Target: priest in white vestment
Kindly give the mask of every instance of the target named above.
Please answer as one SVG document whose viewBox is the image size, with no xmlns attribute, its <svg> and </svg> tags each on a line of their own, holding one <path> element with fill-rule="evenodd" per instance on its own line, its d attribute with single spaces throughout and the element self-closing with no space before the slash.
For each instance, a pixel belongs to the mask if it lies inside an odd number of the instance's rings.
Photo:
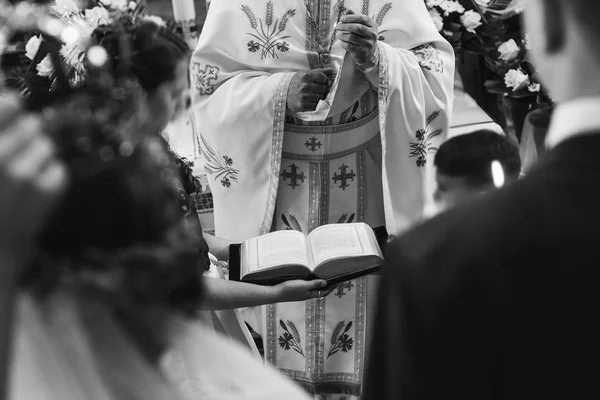
<svg viewBox="0 0 600 400">
<path fill-rule="evenodd" d="M 236 242 L 276 230 L 293 229 L 308 233 L 319 225 L 365 221 L 372 227 L 385 226 L 390 235 L 398 235 L 421 217 L 430 185 L 432 154 L 448 133 L 453 93 L 454 54 L 450 45 L 439 35 L 422 0 L 213 0 L 197 47 L 191 59 L 193 94 L 193 117 L 201 123 L 201 145 L 214 198 L 215 235 Z M 368 303 L 376 298 L 369 293 L 373 276 L 341 284 L 329 297 L 298 303 L 267 305 L 255 327 L 263 336 L 266 359 L 318 398 L 360 397 L 364 364 Z"/>
</svg>

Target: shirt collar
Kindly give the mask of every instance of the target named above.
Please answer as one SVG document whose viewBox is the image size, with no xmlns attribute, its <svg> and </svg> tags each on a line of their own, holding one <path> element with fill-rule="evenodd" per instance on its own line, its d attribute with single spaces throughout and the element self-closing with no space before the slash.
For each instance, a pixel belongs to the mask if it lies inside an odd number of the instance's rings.
<svg viewBox="0 0 600 400">
<path fill-rule="evenodd" d="M 558 105 L 553 113 L 552 120 L 545 143 L 547 148 L 552 148 L 564 141 L 576 136 L 583 134 L 588 134 L 595 131 L 600 133 L 600 96 L 596 97 L 589 97 L 576 99 L 564 102 Z"/>
</svg>

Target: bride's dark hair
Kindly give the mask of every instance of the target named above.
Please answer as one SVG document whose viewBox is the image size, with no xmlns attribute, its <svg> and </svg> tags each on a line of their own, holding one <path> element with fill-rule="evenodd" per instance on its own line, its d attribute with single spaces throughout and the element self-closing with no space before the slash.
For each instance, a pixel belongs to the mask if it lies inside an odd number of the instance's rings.
<svg viewBox="0 0 600 400">
<path fill-rule="evenodd" d="M 190 50 L 186 42 L 176 33 L 174 27 L 161 26 L 152 20 L 141 18 L 135 18 L 130 15 L 123 15 L 110 24 L 98 26 L 92 34 L 92 42 L 101 46 L 108 52 L 111 73 L 114 77 L 119 78 L 130 76 L 135 79 L 146 92 L 151 93 L 164 83 L 174 80 L 177 66 L 183 60 L 190 56 Z M 200 182 L 192 174 L 192 163 L 171 150 L 187 194 L 190 195 L 201 192 Z"/>
<path fill-rule="evenodd" d="M 151 93 L 164 83 L 174 79 L 177 65 L 190 55 L 190 49 L 185 41 L 170 29 L 165 26 L 160 26 L 152 20 L 141 18 L 133 18 L 127 14 L 110 24 L 100 26 L 92 33 L 92 39 L 94 43 L 103 47 L 107 50 L 115 76 L 130 72 L 146 92 Z"/>
<path fill-rule="evenodd" d="M 115 303 L 123 303 L 126 307 L 159 308 L 175 310 L 192 316 L 198 309 L 202 293 L 200 259 L 193 236 L 186 231 L 178 206 L 178 194 L 173 184 L 175 170 L 164 143 L 155 139 L 140 139 L 147 135 L 135 135 L 137 110 L 125 112 L 127 105 L 135 104 L 134 91 L 121 85 L 108 95 L 101 90 L 90 87 L 81 91 L 68 101 L 46 114 L 46 129 L 56 144 L 60 157 L 66 165 L 70 176 L 69 187 L 53 216 L 46 225 L 40 240 L 40 253 L 24 283 L 41 294 L 50 292 L 67 283 L 79 283 L 95 286 L 109 292 Z"/>
</svg>

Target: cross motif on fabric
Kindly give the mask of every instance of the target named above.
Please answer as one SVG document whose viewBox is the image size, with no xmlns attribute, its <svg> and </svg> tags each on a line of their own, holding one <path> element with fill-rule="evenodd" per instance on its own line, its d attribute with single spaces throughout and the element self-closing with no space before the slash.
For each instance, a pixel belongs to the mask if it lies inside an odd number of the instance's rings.
<svg viewBox="0 0 600 400">
<path fill-rule="evenodd" d="M 304 172 L 300 171 L 300 169 L 294 164 L 292 164 L 280 174 L 286 184 L 294 189 L 302 184 L 306 178 Z M 289 183 L 286 181 L 289 180 Z"/>
<path fill-rule="evenodd" d="M 207 65 L 202 69 L 202 64 L 194 62 L 191 67 L 195 80 L 195 87 L 200 95 L 211 95 L 214 91 L 215 82 L 218 78 L 220 70 L 217 66 Z"/>
<path fill-rule="evenodd" d="M 306 142 L 305 141 L 305 146 L 312 152 L 316 152 L 317 150 L 321 148 L 322 144 L 317 138 L 313 136 L 313 137 Z"/>
<path fill-rule="evenodd" d="M 354 286 L 352 282 L 348 281 L 341 284 L 337 286 L 337 292 L 334 294 L 339 298 L 341 298 L 351 291 Z"/>
<path fill-rule="evenodd" d="M 348 181 L 353 182 L 356 175 L 352 169 L 348 166 L 342 163 L 342 166 L 338 168 L 341 173 L 334 173 L 333 179 L 334 183 L 339 185 L 339 188 L 344 190 L 351 185 Z"/>
</svg>

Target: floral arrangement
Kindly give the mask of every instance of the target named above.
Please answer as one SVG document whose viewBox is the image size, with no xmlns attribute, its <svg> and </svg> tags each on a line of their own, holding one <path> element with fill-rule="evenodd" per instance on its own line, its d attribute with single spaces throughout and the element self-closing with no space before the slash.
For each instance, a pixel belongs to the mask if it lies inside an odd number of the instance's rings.
<svg viewBox="0 0 600 400">
<path fill-rule="evenodd" d="M 527 38 L 522 29 L 520 15 L 525 10 L 527 0 L 424 0 L 434 23 L 439 31 L 454 47 L 459 58 L 467 51 L 475 55 L 462 60 L 483 60 L 473 64 L 468 64 L 467 68 L 476 68 L 481 81 L 472 86 L 473 95 L 482 101 L 482 106 L 496 118 L 505 119 L 510 112 L 505 109 L 520 103 L 519 107 L 529 110 L 538 109 L 546 113 L 550 112 L 553 106 L 552 101 L 541 84 L 535 69 L 528 56 L 527 47 Z M 486 93 L 498 96 L 490 98 L 476 89 L 485 85 Z M 498 110 L 505 115 L 497 115 Z M 489 104 L 494 101 L 497 105 Z"/>
<path fill-rule="evenodd" d="M 541 89 L 534 66 L 527 59 L 527 51 L 526 40 L 519 37 L 508 39 L 502 43 L 493 51 L 488 52 L 485 56 L 486 65 L 496 78 L 485 83 L 486 88 L 492 93 L 504 94 L 513 98 L 518 98 L 535 97 L 540 93 Z"/>
<path fill-rule="evenodd" d="M 524 2 L 511 0 L 425 0 L 433 21 L 437 29 L 457 50 L 466 49 L 479 53 L 485 58 L 485 65 L 491 72 L 495 79 L 488 80 L 485 85 L 488 90 L 493 93 L 505 94 L 514 98 L 521 98 L 537 96 L 541 89 L 541 85 L 536 78 L 535 69 L 527 60 L 526 40 L 522 36 L 520 26 L 514 27 L 511 18 L 520 13 L 524 10 Z"/>
<path fill-rule="evenodd" d="M 464 40 L 463 36 L 473 35 L 477 34 L 476 30 L 482 25 L 482 16 L 476 11 L 472 9 L 468 10 L 457 0 L 425 0 L 426 5 L 437 29 L 448 42 L 452 44 L 455 49 L 460 49 Z"/>
<path fill-rule="evenodd" d="M 19 90 L 22 95 L 30 99 L 37 99 L 42 98 L 60 86 L 61 77 L 69 87 L 78 87 L 83 83 L 86 73 L 86 56 L 93 31 L 101 25 L 107 25 L 125 15 L 130 15 L 137 18 L 149 19 L 161 26 L 167 23 L 160 18 L 148 15 L 144 0 L 88 0 L 84 2 L 71 0 L 57 0 L 55 5 L 50 8 L 49 12 L 64 22 L 66 26 L 74 28 L 70 33 L 76 35 L 76 40 L 72 40 L 67 44 L 60 43 L 37 33 L 26 34 L 16 46 L 21 49 L 20 63 L 7 73 L 6 80 L 6 86 Z M 53 53 L 58 53 L 58 57 L 53 57 Z"/>
</svg>

